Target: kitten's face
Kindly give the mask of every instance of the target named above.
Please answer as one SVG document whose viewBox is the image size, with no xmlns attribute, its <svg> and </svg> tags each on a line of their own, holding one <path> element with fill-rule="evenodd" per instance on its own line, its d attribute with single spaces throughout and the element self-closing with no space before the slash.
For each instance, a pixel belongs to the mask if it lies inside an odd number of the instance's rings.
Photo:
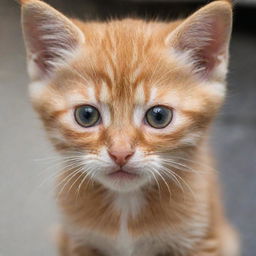
<svg viewBox="0 0 256 256">
<path fill-rule="evenodd" d="M 84 55 L 77 62 L 62 70 L 52 82 L 40 92 L 40 99 L 35 102 L 48 130 L 49 134 L 58 150 L 65 154 L 75 155 L 79 156 L 78 161 L 83 161 L 83 171 L 91 173 L 94 179 L 115 190 L 132 190 L 148 182 L 156 176 L 165 175 L 166 157 L 163 153 L 172 151 L 189 146 L 196 146 L 199 140 L 218 106 L 223 95 L 223 87 L 219 84 L 200 82 L 191 77 L 190 70 L 183 66 L 171 55 L 166 58 L 161 57 L 160 53 L 154 52 L 155 42 L 152 42 L 152 46 L 141 57 L 139 49 L 136 49 L 138 55 L 134 62 L 130 59 L 135 52 L 125 57 L 126 61 L 122 59 L 110 60 L 107 51 L 93 51 L 94 57 Z M 114 161 L 115 154 L 120 158 L 126 158 L 119 164 Z M 131 175 L 124 173 L 115 174 L 121 167 L 123 171 L 131 173 Z M 177 159 L 170 152 L 169 157 L 177 163 Z M 119 50 L 121 56 L 121 51 L 128 51 L 124 48 Z M 214 86 L 221 87 L 215 91 Z M 113 67 L 108 63 L 113 62 Z"/>
<path fill-rule="evenodd" d="M 178 25 L 183 29 L 180 23 L 167 24 L 147 23 L 141 21 L 125 20 L 102 24 L 93 24 L 79 25 L 85 38 L 85 43 L 76 38 L 79 43 L 79 48 L 71 60 L 51 71 L 53 57 L 49 55 L 40 56 L 48 60 L 43 65 L 39 65 L 36 56 L 33 60 L 39 68 L 44 69 L 39 72 L 32 66 L 31 76 L 37 78 L 31 85 L 31 96 L 35 107 L 39 113 L 56 148 L 65 156 L 72 158 L 81 173 L 115 191 L 131 191 L 169 175 L 171 168 L 178 168 L 177 163 L 182 154 L 199 144 L 209 124 L 222 102 L 225 90 L 224 83 L 227 59 L 213 59 L 212 52 L 199 51 L 203 59 L 195 65 L 189 50 L 183 52 L 168 46 L 177 43 L 173 38 Z M 41 77 L 43 72 L 47 73 L 47 79 L 38 79 L 38 73 Z M 209 50 L 219 52 L 218 46 Z M 226 45 L 225 50 L 221 50 L 222 55 L 226 57 Z M 50 77 L 48 72 L 54 72 Z"/>
</svg>

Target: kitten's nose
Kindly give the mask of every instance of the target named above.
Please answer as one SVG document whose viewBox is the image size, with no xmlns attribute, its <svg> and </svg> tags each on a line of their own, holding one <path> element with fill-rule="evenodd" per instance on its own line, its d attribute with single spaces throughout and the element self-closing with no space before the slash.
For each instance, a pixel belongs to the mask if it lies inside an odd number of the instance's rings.
<svg viewBox="0 0 256 256">
<path fill-rule="evenodd" d="M 115 163 L 121 166 L 124 166 L 134 153 L 134 151 L 108 151 L 109 155 L 113 160 Z"/>
</svg>

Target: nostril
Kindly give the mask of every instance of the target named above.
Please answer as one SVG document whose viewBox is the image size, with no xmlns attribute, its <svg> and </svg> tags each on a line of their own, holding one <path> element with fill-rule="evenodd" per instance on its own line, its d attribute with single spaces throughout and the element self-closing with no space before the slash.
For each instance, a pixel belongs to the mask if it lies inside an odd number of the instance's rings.
<svg viewBox="0 0 256 256">
<path fill-rule="evenodd" d="M 135 152 L 127 151 L 108 151 L 109 155 L 114 162 L 121 166 L 125 165 L 127 162 L 131 157 L 134 153 Z"/>
<path fill-rule="evenodd" d="M 112 152 L 108 151 L 108 153 L 112 160 L 116 161 L 117 158 Z"/>
<path fill-rule="evenodd" d="M 135 152 L 130 152 L 125 156 L 125 160 L 128 161 L 134 153 Z"/>
</svg>

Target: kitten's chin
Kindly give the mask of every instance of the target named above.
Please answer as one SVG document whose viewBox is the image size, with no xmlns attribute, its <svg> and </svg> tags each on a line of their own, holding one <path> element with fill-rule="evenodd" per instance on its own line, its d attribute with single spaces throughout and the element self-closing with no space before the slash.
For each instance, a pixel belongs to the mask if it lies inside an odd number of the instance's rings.
<svg viewBox="0 0 256 256">
<path fill-rule="evenodd" d="M 111 190 L 119 192 L 129 192 L 137 190 L 146 184 L 150 182 L 150 178 L 143 175 L 128 172 L 120 170 L 117 171 L 96 177 L 94 178 L 99 182 L 105 187 Z"/>
</svg>

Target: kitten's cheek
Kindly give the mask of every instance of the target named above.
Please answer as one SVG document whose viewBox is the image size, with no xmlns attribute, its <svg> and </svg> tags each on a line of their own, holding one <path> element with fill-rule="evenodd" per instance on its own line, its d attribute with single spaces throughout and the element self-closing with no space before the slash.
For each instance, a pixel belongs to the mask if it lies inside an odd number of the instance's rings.
<svg viewBox="0 0 256 256">
<path fill-rule="evenodd" d="M 54 130 L 50 132 L 49 135 L 51 140 L 53 140 L 53 142 L 58 143 L 66 143 L 68 142 L 64 135 L 59 131 L 58 130 Z"/>
</svg>

